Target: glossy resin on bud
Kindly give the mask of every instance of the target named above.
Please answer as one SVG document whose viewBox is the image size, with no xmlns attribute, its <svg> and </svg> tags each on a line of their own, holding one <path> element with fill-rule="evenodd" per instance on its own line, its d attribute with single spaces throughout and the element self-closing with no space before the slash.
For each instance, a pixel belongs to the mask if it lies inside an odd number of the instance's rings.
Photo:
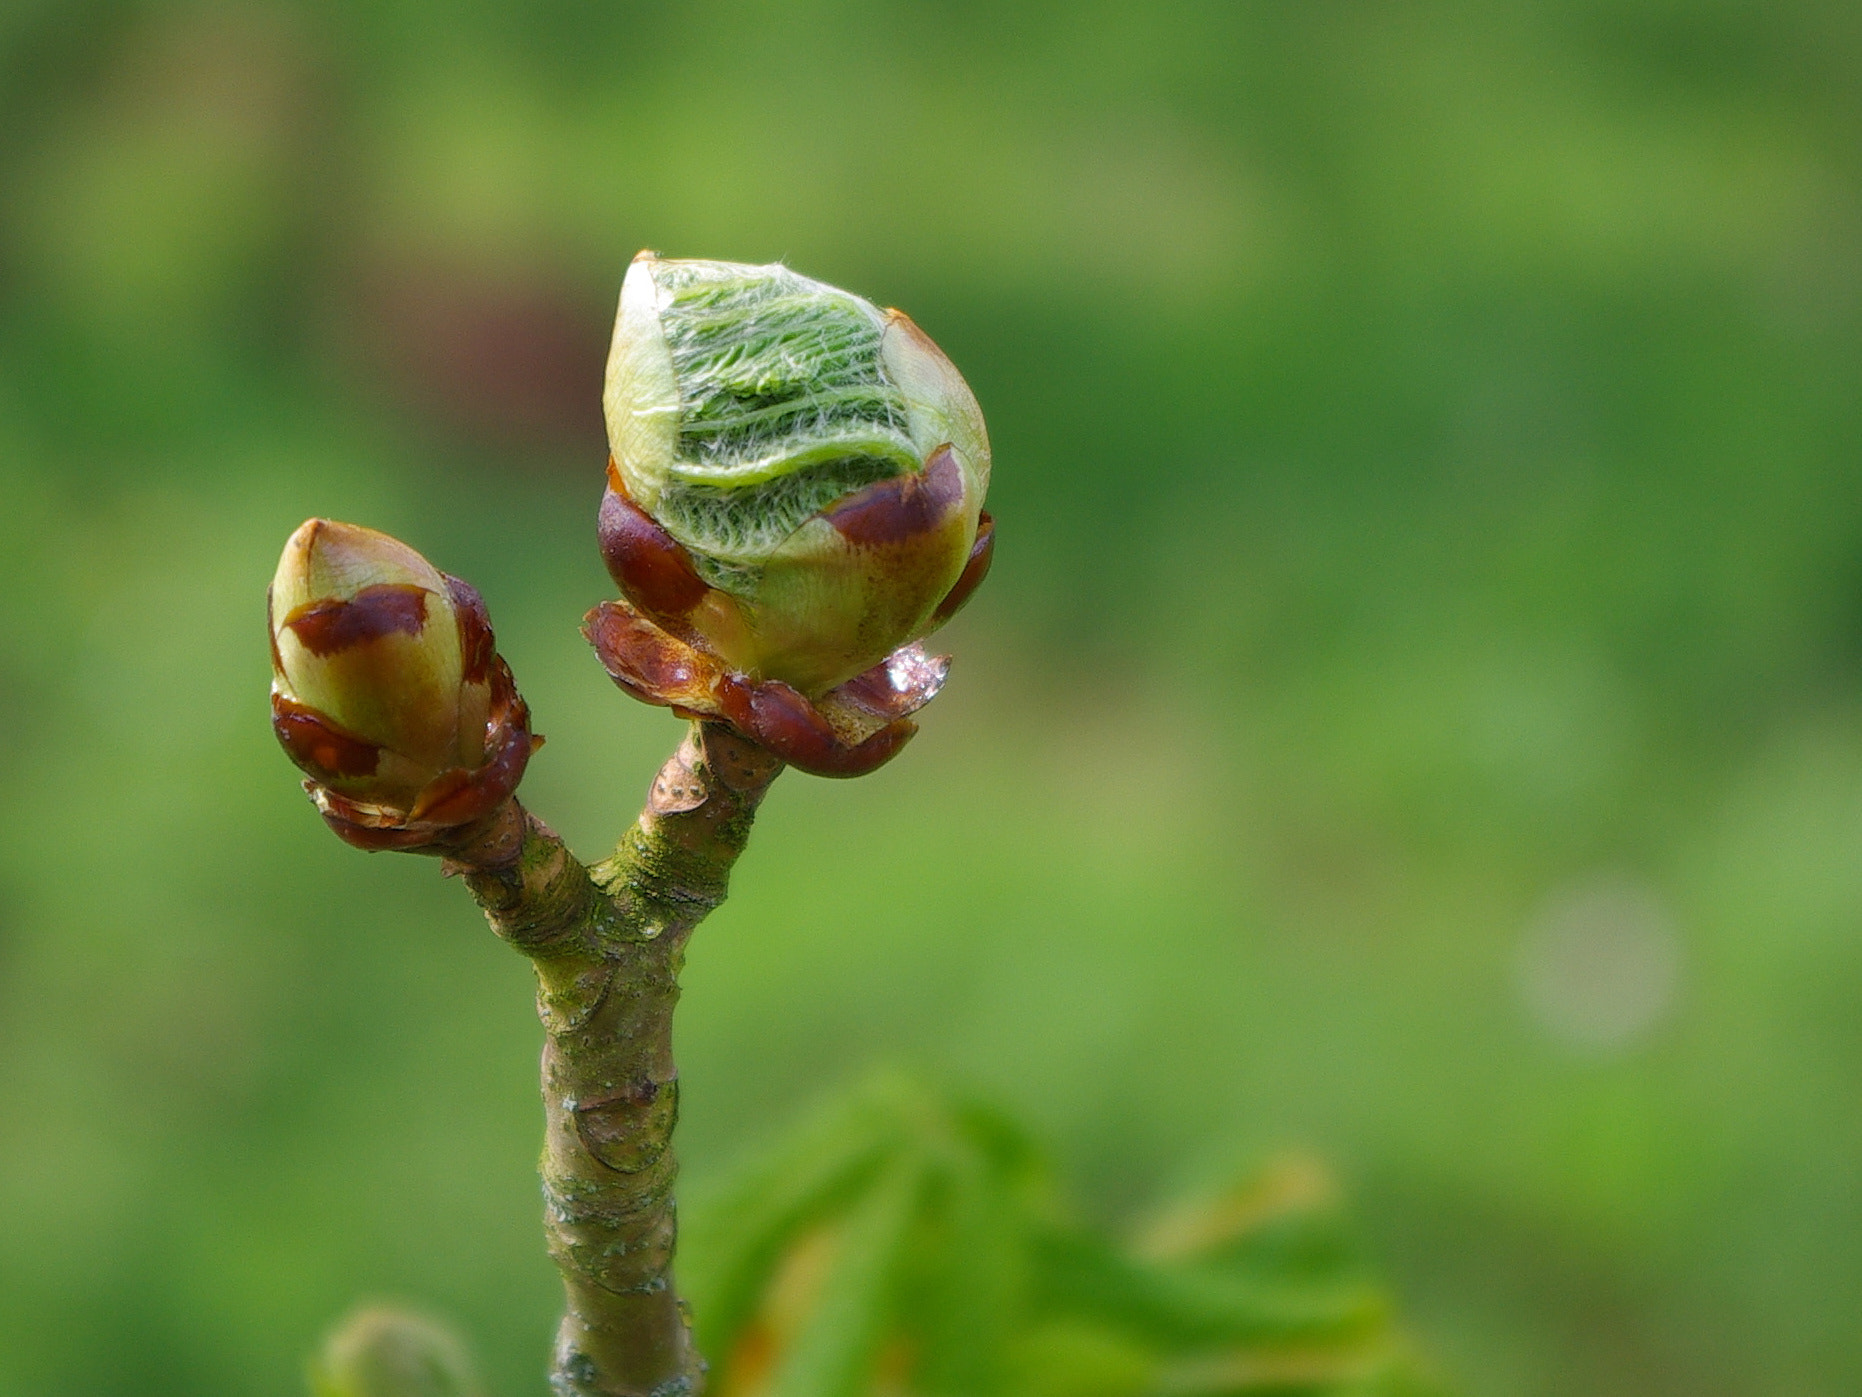
<svg viewBox="0 0 1862 1397">
<path fill-rule="evenodd" d="M 607 565 L 630 604 L 666 631 L 701 648 L 748 681 L 778 681 L 811 699 L 873 668 L 950 617 L 986 571 L 993 532 L 981 508 L 991 472 L 987 435 L 975 399 L 950 361 L 908 317 L 781 267 L 665 259 L 643 252 L 630 267 L 622 292 L 603 396 L 612 455 L 600 533 Z"/>
<path fill-rule="evenodd" d="M 269 592 L 274 728 L 287 753 L 311 779 L 308 785 L 326 818 L 342 837 L 369 847 L 417 847 L 487 814 L 513 792 L 534 745 L 526 709 L 495 643 L 482 600 L 471 586 L 436 569 L 420 554 L 387 534 L 353 525 L 312 518 L 291 535 Z"/>
</svg>

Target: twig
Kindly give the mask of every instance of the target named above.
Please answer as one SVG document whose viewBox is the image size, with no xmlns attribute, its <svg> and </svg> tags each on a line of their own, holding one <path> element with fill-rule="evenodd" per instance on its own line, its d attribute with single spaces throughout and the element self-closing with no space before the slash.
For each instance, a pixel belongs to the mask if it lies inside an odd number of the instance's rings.
<svg viewBox="0 0 1862 1397">
<path fill-rule="evenodd" d="M 704 1370 L 673 1283 L 676 1161 L 671 1146 L 679 1101 L 670 1029 L 687 939 L 701 920 L 725 898 L 730 869 L 747 842 L 756 808 L 782 764 L 761 748 L 717 724 L 698 722 L 655 779 L 644 811 L 609 858 L 587 867 L 578 861 L 555 833 L 512 801 L 507 819 L 523 821 L 522 851 L 507 861 L 497 839 L 453 853 L 448 869 L 461 873 L 496 933 L 531 959 L 538 978 L 538 1011 L 546 1032 L 541 1070 L 547 1130 L 541 1167 L 549 1250 L 565 1281 L 566 1307 L 555 1350 L 552 1386 L 561 1397 L 681 1397 L 701 1390 Z"/>
</svg>

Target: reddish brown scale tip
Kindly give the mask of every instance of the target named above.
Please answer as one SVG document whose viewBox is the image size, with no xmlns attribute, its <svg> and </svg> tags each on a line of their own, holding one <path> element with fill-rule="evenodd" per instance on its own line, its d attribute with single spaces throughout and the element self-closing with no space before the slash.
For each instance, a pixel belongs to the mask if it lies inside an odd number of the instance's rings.
<svg viewBox="0 0 1862 1397">
<path fill-rule="evenodd" d="M 367 852 L 414 851 L 432 846 L 435 833 L 429 829 L 371 826 L 347 819 L 333 809 L 323 808 L 320 813 L 328 828 L 347 844 Z"/>
<path fill-rule="evenodd" d="M 850 544 L 875 548 L 894 544 L 937 527 L 963 499 L 962 473 L 949 443 L 936 448 L 927 459 L 925 468 L 862 488 L 823 514 Z"/>
<path fill-rule="evenodd" d="M 880 729 L 919 710 L 936 696 L 949 673 L 949 657 L 930 655 L 921 644 L 915 643 L 898 649 L 882 663 L 828 691 L 812 702 L 845 746 L 857 746 Z"/>
<path fill-rule="evenodd" d="M 836 747 L 821 754 L 821 761 L 805 763 L 791 758 L 791 764 L 810 774 L 837 779 L 850 779 L 869 774 L 892 759 L 918 731 L 916 723 L 910 720 L 901 720 L 887 726 L 855 747 Z"/>
<path fill-rule="evenodd" d="M 426 623 L 427 591 L 416 584 L 384 583 L 364 588 L 348 600 L 332 599 L 311 603 L 297 609 L 282 621 L 307 649 L 320 658 L 400 631 L 417 637 Z"/>
<path fill-rule="evenodd" d="M 657 620 L 675 626 L 702 601 L 711 588 L 699 576 L 686 549 L 626 495 L 625 488 L 611 464 L 609 489 L 605 491 L 598 517 L 598 537 L 606 566 L 621 592 L 641 610 Z"/>
<path fill-rule="evenodd" d="M 828 777 L 852 777 L 867 774 L 891 758 L 917 730 L 909 720 L 895 721 L 854 747 L 843 743 L 822 714 L 804 695 L 782 681 L 766 681 L 744 686 L 739 694 L 726 695 L 726 715 L 736 727 L 788 764 L 808 773 Z"/>
<path fill-rule="evenodd" d="M 496 654 L 495 638 L 491 626 L 487 609 L 479 592 L 466 581 L 448 574 L 441 574 L 445 581 L 457 616 L 460 640 L 463 682 L 479 683 L 486 678 Z"/>
<path fill-rule="evenodd" d="M 963 571 L 934 613 L 932 619 L 932 625 L 942 625 L 958 612 L 970 599 L 986 577 L 992 564 L 995 535 L 993 519 L 986 511 L 979 515 L 977 536 Z"/>
<path fill-rule="evenodd" d="M 473 770 L 455 769 L 436 778 L 421 793 L 408 817 L 410 822 L 449 827 L 461 826 L 486 814 L 514 792 L 533 752 L 542 743 L 521 726 L 510 727 L 503 732 L 498 750 L 489 762 Z"/>
<path fill-rule="evenodd" d="M 376 771 L 382 750 L 379 746 L 336 727 L 315 710 L 274 693 L 272 697 L 273 723 L 275 734 L 289 757 L 309 775 L 324 782 L 371 775 Z"/>
<path fill-rule="evenodd" d="M 527 705 L 517 690 L 514 677 L 508 665 L 501 656 L 493 655 L 488 678 L 488 726 L 514 725 L 528 730 L 530 714 Z"/>
<path fill-rule="evenodd" d="M 705 712 L 713 705 L 712 692 L 723 673 L 711 659 L 665 631 L 623 601 L 601 603 L 586 614 L 583 631 L 612 679 L 636 697 L 656 706 L 692 706 Z"/>
</svg>

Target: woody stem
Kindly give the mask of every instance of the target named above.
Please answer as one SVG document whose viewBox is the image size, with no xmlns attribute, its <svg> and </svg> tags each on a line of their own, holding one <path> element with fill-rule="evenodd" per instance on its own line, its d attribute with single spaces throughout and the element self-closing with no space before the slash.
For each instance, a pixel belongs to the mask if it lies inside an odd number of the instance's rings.
<svg viewBox="0 0 1862 1397">
<path fill-rule="evenodd" d="M 536 817 L 522 814 L 522 847 L 516 858 L 467 850 L 452 858 L 497 934 L 531 959 L 538 979 L 538 1009 L 546 1034 L 541 1073 L 546 1125 L 542 1171 L 548 1248 L 563 1277 L 567 1301 L 555 1351 L 552 1385 L 560 1397 L 669 1397 L 699 1392 L 703 1371 L 673 1286 L 675 1158 L 670 1145 L 679 1099 L 670 1030 L 686 943 L 693 929 L 726 895 L 729 870 L 747 841 L 755 810 L 782 764 L 764 750 L 717 724 L 697 723 L 653 783 L 646 808 L 609 858 L 585 867 Z"/>
</svg>

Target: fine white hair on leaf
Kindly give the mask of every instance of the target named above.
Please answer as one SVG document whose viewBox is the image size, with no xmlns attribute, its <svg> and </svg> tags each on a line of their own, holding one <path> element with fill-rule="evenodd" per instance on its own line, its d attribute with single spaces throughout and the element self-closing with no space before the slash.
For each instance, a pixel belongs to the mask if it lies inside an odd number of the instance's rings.
<svg viewBox="0 0 1862 1397">
<path fill-rule="evenodd" d="M 702 261 L 656 261 L 652 266 L 660 320 L 680 401 L 674 449 L 665 467 L 655 513 L 688 547 L 707 580 L 734 592 L 754 587 L 758 563 L 808 518 L 856 489 L 921 467 L 904 396 L 888 374 L 880 351 L 886 316 L 868 301 L 775 265 L 754 266 Z"/>
</svg>

